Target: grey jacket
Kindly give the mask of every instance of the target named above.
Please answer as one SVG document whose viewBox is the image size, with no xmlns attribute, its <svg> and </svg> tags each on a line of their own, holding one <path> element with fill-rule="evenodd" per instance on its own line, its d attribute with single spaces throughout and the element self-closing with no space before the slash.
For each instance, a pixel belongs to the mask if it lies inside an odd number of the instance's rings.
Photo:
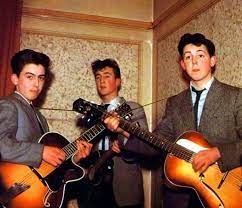
<svg viewBox="0 0 242 208">
<path fill-rule="evenodd" d="M 139 155 L 148 156 L 152 156 L 156 151 L 149 145 L 132 135 L 130 137 L 125 144 L 123 142 L 123 137 L 119 135 L 118 139 L 121 142 L 118 143 L 124 144 L 121 148 L 121 157 L 114 157 L 113 178 L 113 188 L 114 194 L 116 201 L 119 206 L 128 206 L 132 205 L 143 204 L 144 197 L 143 188 L 142 170 L 140 164 L 140 160 L 137 160 L 136 156 Z M 148 128 L 146 117 L 143 107 L 137 103 L 133 102 L 126 102 L 131 107 L 133 114 L 131 118 L 131 122 L 138 122 L 140 126 L 144 128 Z"/>
<path fill-rule="evenodd" d="M 40 164 L 42 159 L 43 145 L 37 143 L 42 134 L 35 114 L 29 103 L 17 93 L 13 93 L 13 94 L 7 97 L 0 99 L 0 146 L 1 160 L 3 161 L 28 165 L 38 167 Z M 44 131 L 48 132 L 48 125 L 44 117 L 37 111 L 38 116 L 40 119 Z"/>
<path fill-rule="evenodd" d="M 238 88 L 222 83 L 215 79 L 207 95 L 202 114 L 198 131 L 202 133 L 206 140 L 212 145 L 218 147 L 222 157 L 219 161 L 219 166 L 222 171 L 229 170 L 242 165 L 242 89 Z M 161 123 L 157 127 L 155 131 L 156 134 L 160 134 L 174 141 L 177 137 L 186 131 L 191 130 L 195 130 L 193 109 L 190 89 L 187 89 L 179 94 L 168 99 L 167 102 L 165 114 Z"/>
</svg>

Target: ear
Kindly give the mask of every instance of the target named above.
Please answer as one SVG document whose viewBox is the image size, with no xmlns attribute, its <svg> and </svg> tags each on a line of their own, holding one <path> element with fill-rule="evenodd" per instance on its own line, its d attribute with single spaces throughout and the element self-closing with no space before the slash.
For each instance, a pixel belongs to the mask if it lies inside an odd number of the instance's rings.
<svg viewBox="0 0 242 208">
<path fill-rule="evenodd" d="M 184 62 L 182 58 L 180 61 L 180 64 L 183 70 L 186 71 L 185 63 Z"/>
<path fill-rule="evenodd" d="M 120 78 L 116 78 L 116 86 L 118 89 L 121 85 L 121 79 Z"/>
<path fill-rule="evenodd" d="M 211 61 L 210 66 L 213 67 L 216 65 L 217 61 L 217 57 L 216 56 L 212 56 L 211 59 Z"/>
<path fill-rule="evenodd" d="M 18 76 L 16 74 L 12 74 L 11 76 L 11 80 L 14 85 L 16 86 L 18 83 Z"/>
</svg>

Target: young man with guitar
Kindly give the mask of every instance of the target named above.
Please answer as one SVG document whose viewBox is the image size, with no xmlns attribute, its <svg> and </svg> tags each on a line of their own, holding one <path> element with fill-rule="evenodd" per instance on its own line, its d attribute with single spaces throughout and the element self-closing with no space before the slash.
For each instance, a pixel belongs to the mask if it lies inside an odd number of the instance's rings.
<svg viewBox="0 0 242 208">
<path fill-rule="evenodd" d="M 1 185 L 0 202 L 3 206 L 6 202 L 8 207 L 43 207 L 44 198 L 41 198 L 41 192 L 36 191 L 40 196 L 35 202 L 33 194 L 34 190 L 26 183 L 31 175 L 33 173 L 33 178 L 37 178 L 37 184 L 38 182 L 38 177 L 43 184 L 40 174 L 35 168 L 45 165 L 46 167 L 49 165 L 53 167 L 57 167 L 65 161 L 66 157 L 65 152 L 60 148 L 55 145 L 51 145 L 38 143 L 38 141 L 42 135 L 49 131 L 48 125 L 46 120 L 38 110 L 33 105 L 33 101 L 38 98 L 44 86 L 46 78 L 49 74 L 50 60 L 47 55 L 28 49 L 17 52 L 12 58 L 11 63 L 13 72 L 10 79 L 15 86 L 15 91 L 9 96 L 0 99 L 0 150 L 1 158 L 0 165 Z M 19 190 L 15 190 L 14 184 L 11 191 L 10 187 L 8 193 L 4 193 L 8 190 L 3 190 L 9 187 L 4 187 L 4 183 L 10 180 L 4 178 L 1 174 L 9 172 L 9 175 L 19 172 L 19 177 L 23 177 L 26 173 L 25 184 L 19 183 Z M 77 162 L 82 158 L 86 157 L 90 152 L 92 145 L 82 141 L 76 141 L 77 152 L 73 158 L 73 162 Z M 26 192 L 29 192 L 29 201 L 25 200 L 21 201 L 21 197 L 25 198 Z M 24 166 L 16 166 L 16 169 L 12 168 L 15 164 L 21 164 Z M 14 194 L 17 197 L 13 197 L 13 203 L 10 199 Z M 30 169 L 33 171 L 29 175 L 27 174 Z M 23 167 L 23 172 L 21 172 L 21 167 Z M 10 192 L 14 191 L 12 196 Z M 26 172 L 25 169 L 24 165 L 26 165 Z M 20 192 L 19 195 L 15 192 Z"/>
<path fill-rule="evenodd" d="M 148 156 L 155 150 L 148 145 L 125 132 L 124 131 L 125 137 L 120 135 L 114 134 L 110 131 L 106 131 L 105 134 L 102 134 L 98 141 L 95 148 L 102 152 L 113 151 L 113 166 L 109 166 L 112 176 L 111 181 L 107 182 L 106 190 L 109 189 L 109 194 L 103 189 L 97 190 L 102 196 L 101 198 L 97 196 L 96 202 L 89 200 L 91 201 L 88 207 L 126 207 L 141 208 L 143 207 L 144 199 L 143 187 L 142 172 L 140 165 L 140 157 Z M 107 106 L 107 110 L 108 112 L 118 108 L 124 102 L 128 104 L 131 110 L 131 111 L 126 114 L 130 114 L 129 118 L 131 122 L 141 126 L 147 129 L 147 122 L 144 110 L 137 102 L 126 102 L 125 99 L 119 96 L 119 91 L 121 87 L 121 75 L 119 66 L 115 60 L 111 59 L 106 59 L 104 60 L 97 60 L 92 63 L 92 68 L 95 79 L 97 91 L 102 101 L 102 105 Z M 109 204 L 104 201 L 113 199 L 113 203 Z M 103 190 L 103 194 L 99 192 Z M 130 137 L 128 140 L 125 138 Z"/>
<path fill-rule="evenodd" d="M 171 97 L 167 100 L 166 108 L 164 116 L 161 122 L 157 127 L 153 134 L 140 130 L 139 133 L 144 139 L 154 144 L 153 140 L 157 139 L 160 148 L 166 150 L 170 153 L 166 159 L 164 168 L 166 177 L 172 186 L 193 188 L 198 193 L 200 202 L 194 192 L 186 190 L 179 192 L 166 188 L 164 195 L 164 207 L 195 208 L 202 207 L 224 207 L 237 208 L 241 206 L 240 201 L 242 194 L 242 179 L 241 175 L 242 157 L 242 89 L 222 83 L 213 76 L 216 64 L 215 47 L 212 41 L 206 38 L 200 33 L 192 34 L 187 33 L 182 36 L 178 45 L 178 50 L 181 58 L 180 63 L 183 70 L 190 81 L 189 88 L 175 96 Z M 137 134 L 138 130 L 134 131 L 135 127 L 131 128 L 119 119 L 114 116 L 105 119 L 104 121 L 109 129 L 116 131 L 120 131 L 118 126 L 125 127 L 126 131 Z M 173 144 L 177 138 L 180 143 Z M 184 158 L 180 161 L 178 158 Z"/>
</svg>

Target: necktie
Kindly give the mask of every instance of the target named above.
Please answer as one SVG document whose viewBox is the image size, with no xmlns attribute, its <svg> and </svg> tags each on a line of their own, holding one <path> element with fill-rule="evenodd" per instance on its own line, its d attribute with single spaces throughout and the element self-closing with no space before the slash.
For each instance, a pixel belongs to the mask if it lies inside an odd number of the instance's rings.
<svg viewBox="0 0 242 208">
<path fill-rule="evenodd" d="M 193 107 L 194 109 L 194 113 L 195 123 L 196 129 L 197 131 L 198 123 L 198 107 L 200 98 L 202 93 L 205 89 L 201 90 L 197 90 L 193 87 L 192 86 L 192 91 L 196 93 L 196 98 L 195 103 Z"/>
<path fill-rule="evenodd" d="M 34 106 L 31 104 L 30 105 L 35 115 L 39 125 L 40 131 L 41 129 L 41 134 L 44 134 L 45 132 L 43 128 L 39 117 L 36 111 Z"/>
<path fill-rule="evenodd" d="M 108 136 L 104 136 L 104 138 L 102 138 L 101 143 L 102 150 L 107 150 L 107 148 L 105 144 L 106 140 L 109 145 L 109 141 L 108 143 L 109 139 Z M 104 108 L 107 110 L 109 105 L 111 104 L 104 104 Z"/>
</svg>

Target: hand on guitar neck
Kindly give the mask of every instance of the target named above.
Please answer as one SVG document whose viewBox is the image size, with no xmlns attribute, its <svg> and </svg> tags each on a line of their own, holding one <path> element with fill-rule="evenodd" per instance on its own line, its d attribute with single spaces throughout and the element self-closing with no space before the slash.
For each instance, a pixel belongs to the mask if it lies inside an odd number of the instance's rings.
<svg viewBox="0 0 242 208">
<path fill-rule="evenodd" d="M 199 151 L 199 152 L 194 155 L 192 163 L 192 166 L 195 172 L 204 173 L 207 169 L 207 168 L 218 160 L 221 156 L 219 151 L 217 147 L 213 147 L 208 149 Z M 120 117 L 116 114 L 118 113 L 111 113 L 113 114 L 109 114 L 104 120 L 104 122 L 108 129 L 114 132 L 120 133 L 124 135 L 125 137 L 124 132 L 127 136 L 128 133 L 128 137 L 126 136 L 128 139 L 129 135 L 130 134 L 119 127 L 120 121 Z"/>
<path fill-rule="evenodd" d="M 104 122 L 106 126 L 110 131 L 118 133 L 123 135 L 124 137 L 129 138 L 130 134 L 121 128 L 120 129 L 119 124 L 120 116 L 115 112 L 111 112 L 113 113 L 109 113 L 104 119 Z"/>
<path fill-rule="evenodd" d="M 90 154 L 93 144 L 87 142 L 82 140 L 76 140 L 77 151 L 74 156 L 73 159 L 75 163 L 78 163 L 81 159 L 86 158 L 89 154 L 90 156 Z"/>
<path fill-rule="evenodd" d="M 60 165 L 65 161 L 66 157 L 65 152 L 61 149 L 56 147 L 50 146 L 45 145 L 43 150 L 43 154 L 42 156 L 44 161 L 56 167 Z M 92 144 L 85 141 L 80 140 L 76 140 L 77 151 L 76 152 L 73 159 L 75 163 L 78 163 L 81 159 L 86 157 L 89 155 L 93 145 Z"/>
</svg>

